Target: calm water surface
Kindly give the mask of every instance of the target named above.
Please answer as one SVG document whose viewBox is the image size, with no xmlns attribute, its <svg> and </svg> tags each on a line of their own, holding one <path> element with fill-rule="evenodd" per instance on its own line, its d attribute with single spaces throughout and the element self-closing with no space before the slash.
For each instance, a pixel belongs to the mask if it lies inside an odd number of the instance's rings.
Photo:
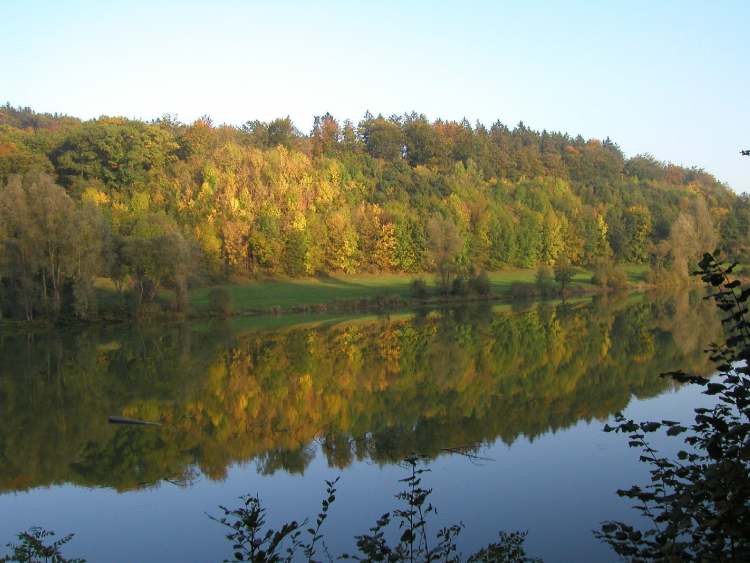
<svg viewBox="0 0 750 563">
<path fill-rule="evenodd" d="M 499 530 L 528 530 L 527 551 L 548 561 L 604 561 L 616 558 L 590 534 L 605 519 L 636 517 L 614 491 L 646 478 L 647 472 L 623 437 L 602 433 L 603 423 L 617 410 L 638 418 L 686 418 L 703 397 L 692 388 L 678 388 L 657 373 L 678 368 L 710 374 L 702 349 L 718 337 L 720 326 L 711 308 L 696 297 L 633 297 L 566 304 L 436 310 L 379 318 L 324 320 L 275 328 L 250 326 L 251 320 L 232 324 L 102 328 L 80 332 L 0 336 L 0 545 L 14 539 L 15 533 L 34 525 L 77 535 L 64 553 L 94 561 L 218 561 L 232 554 L 223 529 L 205 514 L 218 514 L 217 505 L 237 506 L 240 494 L 259 493 L 273 523 L 315 515 L 324 491 L 323 481 L 341 475 L 339 491 L 327 525 L 330 552 L 352 551 L 354 535 L 366 532 L 378 516 L 397 505 L 393 498 L 407 470 L 398 462 L 414 452 L 427 456 L 431 472 L 424 477 L 439 511 L 432 528 L 461 520 L 466 526 L 459 545 L 471 551 L 493 540 Z M 162 421 L 162 427 L 111 426 L 106 422 L 109 414 Z"/>
</svg>

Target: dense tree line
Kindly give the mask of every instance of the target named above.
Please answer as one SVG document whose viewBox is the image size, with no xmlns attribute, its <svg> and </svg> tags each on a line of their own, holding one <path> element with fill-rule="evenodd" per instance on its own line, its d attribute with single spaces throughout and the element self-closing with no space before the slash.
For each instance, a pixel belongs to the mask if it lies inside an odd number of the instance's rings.
<svg viewBox="0 0 750 563">
<path fill-rule="evenodd" d="M 492 312 L 486 308 L 446 310 L 416 317 L 255 331 L 225 331 L 177 325 L 126 331 L 119 327 L 100 327 L 76 333 L 56 331 L 30 337 L 13 333 L 0 339 L 0 493 L 65 482 L 130 490 L 165 480 L 190 480 L 196 469 L 212 478 L 222 478 L 231 463 L 254 460 L 262 472 L 303 472 L 316 453 L 311 443 L 318 440 L 330 466 L 345 467 L 357 458 L 391 464 L 414 452 L 436 457 L 447 449 L 502 440 L 511 444 L 520 436 L 533 437 L 586 420 L 601 419 L 625 408 L 634 393 L 641 398 L 656 395 L 673 384 L 652 374 L 683 365 L 703 375 L 712 368 L 702 352 L 707 342 L 720 336 L 722 329 L 709 304 L 686 296 L 639 302 L 601 301 L 593 306 L 540 305 L 516 312 Z M 107 426 L 107 416 L 115 414 L 165 423 L 161 428 Z"/>
<path fill-rule="evenodd" d="M 684 272 L 700 253 L 718 244 L 731 256 L 747 258 L 750 229 L 750 202 L 702 170 L 663 163 L 646 154 L 626 159 L 615 143 L 514 126 L 435 120 L 415 113 L 385 118 L 367 113 L 359 123 L 339 122 L 329 114 L 316 117 L 312 131 L 303 135 L 287 117 L 267 122 L 249 121 L 240 127 L 214 124 L 208 116 L 186 125 L 169 116 L 150 122 L 108 117 L 87 121 L 8 106 L 0 107 L 0 238 L 3 314 L 25 318 L 68 313 L 83 318 L 97 315 L 93 278 L 109 277 L 119 292 L 137 305 L 154 301 L 161 287 L 173 288 L 174 308 L 185 309 L 188 284 L 226 278 L 271 275 L 304 276 L 324 272 L 437 271 L 445 280 L 459 273 L 512 266 L 554 265 L 561 257 L 577 266 L 606 261 L 652 263 L 656 272 Z"/>
</svg>

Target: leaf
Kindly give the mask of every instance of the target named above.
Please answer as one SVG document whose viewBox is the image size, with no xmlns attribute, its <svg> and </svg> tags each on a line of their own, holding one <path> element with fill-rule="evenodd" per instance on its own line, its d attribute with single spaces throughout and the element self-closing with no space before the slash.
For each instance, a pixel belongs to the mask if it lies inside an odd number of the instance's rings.
<svg viewBox="0 0 750 563">
<path fill-rule="evenodd" d="M 723 455 L 723 452 L 721 448 L 715 441 L 711 441 L 706 445 L 706 449 L 709 454 L 713 459 L 718 460 L 722 459 Z"/>
<path fill-rule="evenodd" d="M 677 425 L 678 426 L 673 426 L 668 429 L 666 433 L 669 436 L 675 436 L 680 434 L 681 433 L 686 431 L 687 429 L 686 427 Z"/>
<path fill-rule="evenodd" d="M 641 429 L 645 432 L 653 432 L 657 430 L 661 427 L 661 424 L 657 422 L 644 422 L 640 424 Z"/>
<path fill-rule="evenodd" d="M 710 274 L 708 281 L 712 286 L 716 287 L 720 286 L 723 282 L 725 277 L 721 274 L 712 274 L 711 276 Z"/>
</svg>

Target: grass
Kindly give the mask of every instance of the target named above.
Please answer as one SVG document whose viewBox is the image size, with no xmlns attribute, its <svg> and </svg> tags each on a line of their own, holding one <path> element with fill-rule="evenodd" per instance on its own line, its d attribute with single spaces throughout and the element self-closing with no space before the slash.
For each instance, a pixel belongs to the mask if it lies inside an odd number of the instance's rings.
<svg viewBox="0 0 750 563">
<path fill-rule="evenodd" d="M 199 314 L 206 312 L 209 306 L 209 295 L 214 288 L 224 288 L 231 294 L 235 310 L 239 313 L 246 312 L 268 312 L 275 308 L 278 312 L 287 312 L 296 308 L 312 308 L 316 306 L 386 297 L 397 297 L 407 300 L 411 298 L 411 282 L 417 278 L 422 278 L 430 289 L 434 289 L 436 285 L 434 274 L 379 273 L 373 274 L 337 275 L 310 278 L 249 280 L 243 282 L 196 288 L 190 291 L 190 303 L 193 310 Z M 491 293 L 496 296 L 508 295 L 514 283 L 535 284 L 536 269 L 506 269 L 489 273 Z M 108 303 L 118 299 L 113 285 L 109 279 L 102 278 L 95 281 L 102 303 Z M 624 265 L 629 281 L 634 284 L 644 283 L 648 267 L 643 265 Z M 590 271 L 579 268 L 570 285 L 571 288 L 592 288 Z M 169 302 L 171 292 L 163 289 L 163 298 Z"/>
<path fill-rule="evenodd" d="M 191 292 L 191 304 L 198 310 L 208 307 L 210 291 L 216 287 L 226 288 L 232 295 L 235 308 L 254 310 L 278 307 L 283 310 L 298 306 L 306 306 L 329 303 L 339 300 L 365 299 L 380 296 L 394 296 L 407 297 L 413 276 L 402 274 L 375 274 L 371 275 L 355 275 L 318 278 L 305 278 L 290 280 L 285 279 L 250 281 L 238 284 L 230 284 L 198 289 Z"/>
<path fill-rule="evenodd" d="M 191 304 L 197 312 L 208 308 L 210 291 L 216 287 L 223 287 L 231 293 L 235 307 L 238 311 L 247 310 L 266 310 L 277 307 L 282 311 L 293 308 L 333 303 L 337 301 L 368 299 L 379 297 L 396 296 L 406 299 L 411 297 L 410 285 L 415 278 L 422 277 L 430 289 L 436 286 L 433 274 L 404 274 L 382 273 L 376 274 L 342 275 L 319 278 L 306 278 L 290 280 L 280 279 L 253 281 L 197 289 L 191 292 Z M 509 269 L 489 273 L 491 292 L 498 295 L 507 294 L 514 283 L 535 283 L 536 269 Z M 590 286 L 591 271 L 580 270 L 574 277 L 572 286 Z"/>
<path fill-rule="evenodd" d="M 644 264 L 627 264 L 623 266 L 628 276 L 629 282 L 637 284 L 646 282 L 646 275 L 649 271 L 649 267 Z"/>
</svg>

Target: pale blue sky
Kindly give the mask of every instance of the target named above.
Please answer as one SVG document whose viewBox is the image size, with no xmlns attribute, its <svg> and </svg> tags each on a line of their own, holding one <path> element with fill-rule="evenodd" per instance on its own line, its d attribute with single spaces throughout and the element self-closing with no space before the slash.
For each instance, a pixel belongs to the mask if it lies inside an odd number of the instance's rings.
<svg viewBox="0 0 750 563">
<path fill-rule="evenodd" d="M 388 2 L 216 1 L 42 1 L 0 0 L 0 101 L 88 118 L 106 114 L 150 119 L 170 112 L 187 122 L 207 113 L 217 122 L 240 124 L 249 119 L 290 115 L 301 130 L 309 131 L 314 116 L 329 111 L 337 117 L 359 120 L 366 110 L 387 115 L 415 110 L 433 118 L 480 120 L 488 125 L 498 119 L 511 126 L 522 119 L 528 126 L 616 140 L 628 156 L 645 151 L 680 164 L 702 166 L 739 191 L 750 191 L 750 158 L 738 156 L 740 148 L 750 148 L 750 1 L 690 2 L 686 1 L 434 2 L 405 0 Z"/>
</svg>

